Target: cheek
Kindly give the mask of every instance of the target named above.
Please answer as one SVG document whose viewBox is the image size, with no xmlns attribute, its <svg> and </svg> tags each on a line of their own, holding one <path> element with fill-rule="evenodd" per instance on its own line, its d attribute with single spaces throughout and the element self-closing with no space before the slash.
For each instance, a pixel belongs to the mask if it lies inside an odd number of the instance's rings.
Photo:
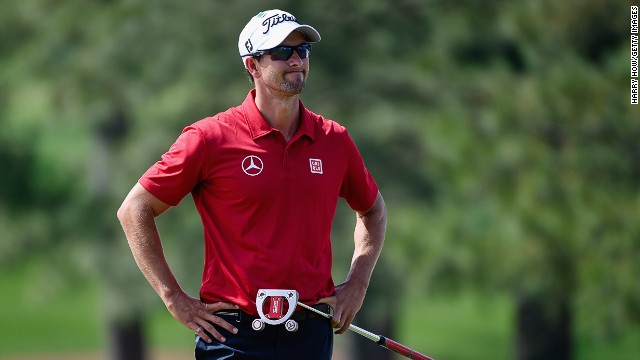
<svg viewBox="0 0 640 360">
<path fill-rule="evenodd" d="M 276 79 L 282 77 L 284 70 L 279 68 L 275 66 L 271 66 L 263 68 L 262 75 L 265 79 Z"/>
</svg>

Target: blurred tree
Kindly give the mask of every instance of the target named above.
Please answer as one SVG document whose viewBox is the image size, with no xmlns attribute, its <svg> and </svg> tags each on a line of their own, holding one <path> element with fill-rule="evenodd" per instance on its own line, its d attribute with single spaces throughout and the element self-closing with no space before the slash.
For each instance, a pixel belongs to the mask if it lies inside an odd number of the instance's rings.
<svg viewBox="0 0 640 360">
<path fill-rule="evenodd" d="M 0 131 L 2 171 L 0 179 L 0 264 L 5 268 L 37 253 L 55 261 L 67 275 L 72 262 L 101 279 L 114 359 L 144 358 L 144 315 L 149 306 L 160 304 L 136 268 L 114 216 L 119 203 L 143 170 L 157 160 L 185 125 L 239 103 L 250 88 L 237 55 L 237 34 L 247 20 L 264 7 L 287 9 L 322 32 L 323 40 L 313 51 L 310 83 L 302 98 L 308 107 L 349 127 L 369 166 L 379 183 L 389 207 L 388 239 L 357 324 L 392 336 L 399 300 L 407 286 L 425 287 L 425 291 L 451 291 L 470 285 L 487 291 L 510 290 L 517 305 L 518 359 L 570 358 L 575 311 L 589 312 L 595 335 L 614 336 L 640 317 L 640 291 L 633 276 L 639 269 L 638 181 L 640 176 L 640 110 L 628 104 L 628 6 L 605 0 L 577 1 L 482 1 L 364 0 L 356 3 L 335 0 L 305 4 L 287 0 L 269 2 L 157 1 L 150 3 L 135 0 L 83 1 L 26 0 L 0 3 Z M 201 231 L 195 209 L 186 202 L 158 221 L 168 253 L 175 254 L 173 268 L 191 291 L 197 291 L 201 260 Z M 343 277 L 351 255 L 352 219 L 341 205 L 333 236 L 337 282 Z M 391 356 L 363 339 L 354 358 L 381 359 Z M 130 345 L 122 339 L 138 339 Z"/>
<path fill-rule="evenodd" d="M 468 2 L 454 6 L 444 4 L 431 10 L 438 14 L 430 47 L 414 63 L 417 77 L 434 87 L 435 106 L 426 109 L 422 116 L 416 115 L 401 144 L 392 140 L 397 133 L 388 132 L 385 151 L 392 154 L 421 136 L 425 145 L 406 157 L 422 165 L 435 195 L 432 206 L 417 208 L 424 214 L 422 246 L 406 246 L 408 262 L 421 265 L 410 273 L 420 273 L 427 284 L 451 287 L 462 282 L 484 289 L 508 288 L 517 304 L 518 359 L 572 358 L 575 309 L 590 312 L 594 332 L 616 333 L 639 318 L 640 298 L 636 287 L 627 274 L 638 271 L 638 208 L 638 136 L 640 132 L 639 109 L 628 104 L 628 68 L 625 20 L 629 9 L 606 1 L 580 2 Z M 370 109 L 372 114 L 381 113 L 381 106 Z M 406 236 L 415 236 L 419 230 L 410 230 Z M 428 253 L 427 260 L 415 257 Z"/>
</svg>

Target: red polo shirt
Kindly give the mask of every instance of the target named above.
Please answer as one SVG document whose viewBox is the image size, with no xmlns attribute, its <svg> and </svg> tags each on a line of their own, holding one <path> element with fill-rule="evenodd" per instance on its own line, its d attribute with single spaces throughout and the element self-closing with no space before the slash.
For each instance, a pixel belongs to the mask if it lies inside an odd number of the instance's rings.
<svg viewBox="0 0 640 360">
<path fill-rule="evenodd" d="M 376 183 L 367 170 L 355 145 L 345 128 L 306 109 L 300 101 L 301 119 L 299 129 L 287 144 L 281 133 L 266 122 L 255 105 L 255 90 L 251 90 L 242 105 L 199 121 L 186 128 L 167 153 L 140 178 L 140 184 L 165 203 L 175 206 L 190 192 L 203 222 L 205 243 L 204 268 L 200 297 L 204 302 L 226 301 L 238 304 L 244 311 L 256 315 L 255 300 L 259 288 L 296 289 L 302 302 L 312 303 L 335 292 L 331 274 L 332 258 L 330 234 L 338 197 L 343 197 L 353 210 L 364 211 L 372 206 L 378 191 Z"/>
</svg>

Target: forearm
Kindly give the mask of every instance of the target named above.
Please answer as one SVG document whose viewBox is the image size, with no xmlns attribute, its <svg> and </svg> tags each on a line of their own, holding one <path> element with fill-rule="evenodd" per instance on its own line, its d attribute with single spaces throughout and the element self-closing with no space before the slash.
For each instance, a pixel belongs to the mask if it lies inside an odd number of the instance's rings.
<svg viewBox="0 0 640 360">
<path fill-rule="evenodd" d="M 345 282 L 336 287 L 336 296 L 322 300 L 334 306 L 334 315 L 331 324 L 338 329 L 335 334 L 341 334 L 345 332 L 363 303 L 370 280 L 377 261 L 382 249 L 385 237 L 387 213 L 382 197 L 379 192 L 374 204 L 368 211 L 358 212 L 354 234 L 355 247 L 350 269 Z"/>
<path fill-rule="evenodd" d="M 171 304 L 173 296 L 174 296 L 182 291 L 165 258 L 157 227 L 155 221 L 155 215 L 152 207 L 135 201 L 125 202 L 118 212 L 118 216 L 134 258 L 140 270 L 153 288 L 167 306 Z"/>
<path fill-rule="evenodd" d="M 385 204 L 379 193 L 373 207 L 368 211 L 364 213 L 358 213 L 354 234 L 354 252 L 350 269 L 346 281 L 361 285 L 366 289 L 370 281 L 374 269 L 382 249 L 385 237 L 387 216 Z"/>
<path fill-rule="evenodd" d="M 140 184 L 136 184 L 127 196 L 117 214 L 123 228 L 136 263 L 148 281 L 161 298 L 172 315 L 185 326 L 192 330 L 206 342 L 211 342 L 212 337 L 224 343 L 225 339 L 213 324 L 221 327 L 232 333 L 237 333 L 238 329 L 213 313 L 220 310 L 237 308 L 234 304 L 221 302 L 210 304 L 206 304 L 199 300 L 191 297 L 182 291 L 165 258 L 157 227 L 154 219 L 168 209 L 169 205 L 161 201 L 143 188 Z"/>
</svg>

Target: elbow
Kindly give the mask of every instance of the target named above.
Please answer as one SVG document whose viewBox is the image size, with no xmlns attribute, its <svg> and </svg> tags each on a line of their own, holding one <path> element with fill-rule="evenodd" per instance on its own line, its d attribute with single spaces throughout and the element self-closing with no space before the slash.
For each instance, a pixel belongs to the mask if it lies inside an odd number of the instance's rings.
<svg viewBox="0 0 640 360">
<path fill-rule="evenodd" d="M 384 234 L 386 232 L 387 220 L 387 211 L 385 202 L 380 193 L 378 195 L 373 205 L 370 209 L 365 212 L 357 213 L 357 217 L 362 224 L 370 231 L 374 231 L 378 233 Z"/>
<path fill-rule="evenodd" d="M 378 207 L 376 214 L 375 221 L 378 229 L 381 234 L 382 241 L 384 241 L 384 235 L 386 234 L 387 220 L 387 210 L 386 205 L 381 195 L 379 194 L 377 199 Z"/>
<path fill-rule="evenodd" d="M 116 215 L 121 224 L 123 224 L 129 219 L 135 216 L 136 212 L 140 211 L 137 203 L 130 198 L 128 196 L 123 202 L 117 211 Z"/>
<path fill-rule="evenodd" d="M 386 228 L 387 218 L 387 210 L 385 202 L 381 194 L 379 193 L 378 192 L 378 197 L 376 198 L 375 207 L 377 211 L 376 212 L 376 221 L 380 224 L 385 228 Z"/>
<path fill-rule="evenodd" d="M 126 218 L 128 213 L 129 213 L 129 207 L 125 200 L 118 209 L 116 215 L 121 224 L 122 223 L 123 223 Z"/>
</svg>

